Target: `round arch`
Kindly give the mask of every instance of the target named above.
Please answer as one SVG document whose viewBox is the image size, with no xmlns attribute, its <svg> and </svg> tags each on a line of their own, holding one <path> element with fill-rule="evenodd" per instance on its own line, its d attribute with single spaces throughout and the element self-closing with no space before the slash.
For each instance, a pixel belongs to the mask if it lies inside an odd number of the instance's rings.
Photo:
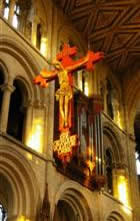
<svg viewBox="0 0 140 221">
<path fill-rule="evenodd" d="M 134 127 L 133 127 L 135 115 L 136 115 L 136 111 L 140 98 L 140 87 L 138 83 L 136 83 L 140 81 L 140 69 L 138 66 L 136 69 L 132 70 L 130 68 L 129 72 L 131 73 L 127 73 L 126 77 L 125 78 L 124 92 L 125 102 L 126 107 L 127 119 L 126 119 L 128 126 L 127 124 L 128 131 L 129 133 L 134 134 Z"/>
<path fill-rule="evenodd" d="M 108 216 L 107 214 L 107 219 L 106 217 L 105 221 L 125 221 L 124 217 L 121 215 L 123 214 L 121 214 L 117 211 L 112 211 Z"/>
<path fill-rule="evenodd" d="M 12 39 L 6 36 L 1 36 L 0 39 L 0 48 L 1 52 L 7 53 L 15 58 L 20 64 L 24 69 L 27 74 L 27 78 L 29 79 L 28 86 L 30 85 L 30 89 L 32 100 L 34 101 L 35 99 L 40 100 L 43 92 L 39 87 L 35 86 L 34 86 L 30 83 L 33 82 L 33 78 L 34 78 L 36 73 L 39 73 L 40 69 L 39 65 L 36 60 L 32 57 L 31 56 L 30 51 L 29 53 L 28 49 L 23 48 L 19 41 L 17 40 L 15 43 L 14 39 Z M 18 78 L 19 78 L 18 74 L 17 77 Z"/>
<path fill-rule="evenodd" d="M 12 151 L 9 146 L 1 145 L 0 148 L 0 173 L 9 188 L 7 206 L 5 201 L 4 203 L 5 207 L 8 211 L 8 215 L 11 216 L 15 215 L 18 216 L 22 214 L 23 215 L 29 218 L 34 215 L 36 214 L 37 204 L 40 197 L 39 191 L 36 178 L 34 173 L 30 165 L 26 159 L 18 152 L 12 148 Z"/>
<path fill-rule="evenodd" d="M 112 145 L 113 149 L 111 150 L 114 156 L 114 160 L 118 163 L 120 163 L 124 162 L 124 151 L 119 141 L 120 140 L 122 140 L 118 138 L 120 137 L 118 133 L 117 133 L 109 122 L 105 122 L 107 123 L 104 123 L 103 128 L 103 132 L 104 136 L 106 136 L 108 138 Z"/>
<path fill-rule="evenodd" d="M 79 221 L 84 221 L 93 220 L 92 215 L 88 200 L 88 194 L 86 191 L 84 192 L 79 184 L 73 181 L 67 181 L 63 184 L 62 184 L 56 195 L 55 200 L 55 205 L 56 207 L 60 201 L 66 202 L 71 208 L 72 209 L 75 216 L 79 215 Z M 52 210 L 53 217 L 55 212 L 55 207 L 53 207 Z"/>
<path fill-rule="evenodd" d="M 129 133 L 134 134 L 134 123 L 135 117 L 138 111 L 140 111 L 140 101 L 139 103 L 140 97 L 140 86 L 135 86 L 134 88 L 133 86 L 133 90 L 136 92 L 133 94 L 131 94 L 130 98 L 129 103 L 127 103 L 128 116 L 129 120 Z M 135 91 L 134 89 L 135 87 Z"/>
<path fill-rule="evenodd" d="M 32 91 L 28 82 L 28 81 L 21 76 L 16 76 L 16 79 L 15 77 L 14 81 L 18 81 L 20 85 L 22 92 L 23 90 L 23 96 L 24 94 L 23 98 L 23 102 L 24 106 L 27 106 L 27 102 L 30 102 L 32 99 Z M 27 99 L 28 97 L 28 101 Z"/>
<path fill-rule="evenodd" d="M 4 75 L 4 83 L 7 83 L 8 81 L 9 76 L 9 72 L 7 67 L 5 63 L 0 59 L 0 68 L 2 71 Z"/>
</svg>

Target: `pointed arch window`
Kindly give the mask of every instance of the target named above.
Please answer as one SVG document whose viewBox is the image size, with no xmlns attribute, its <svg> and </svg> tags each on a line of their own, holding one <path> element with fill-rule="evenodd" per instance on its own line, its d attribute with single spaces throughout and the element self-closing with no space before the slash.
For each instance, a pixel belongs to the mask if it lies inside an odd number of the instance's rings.
<svg viewBox="0 0 140 221">
<path fill-rule="evenodd" d="M 4 6 L 3 17 L 8 20 L 10 7 L 10 0 L 4 0 Z"/>
<path fill-rule="evenodd" d="M 21 9 L 20 11 L 20 6 L 18 2 L 18 0 L 15 5 L 14 10 L 13 22 L 13 26 L 16 28 L 18 28 L 19 24 L 20 13 Z"/>
</svg>

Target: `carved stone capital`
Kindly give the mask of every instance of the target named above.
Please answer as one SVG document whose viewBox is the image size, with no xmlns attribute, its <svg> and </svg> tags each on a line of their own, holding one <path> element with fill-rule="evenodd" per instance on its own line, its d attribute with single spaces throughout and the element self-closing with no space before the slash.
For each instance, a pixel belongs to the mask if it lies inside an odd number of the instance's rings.
<svg viewBox="0 0 140 221">
<path fill-rule="evenodd" d="M 8 84 L 4 84 L 0 87 L 3 92 L 7 91 L 7 90 L 12 93 L 16 88 L 12 85 Z"/>
</svg>

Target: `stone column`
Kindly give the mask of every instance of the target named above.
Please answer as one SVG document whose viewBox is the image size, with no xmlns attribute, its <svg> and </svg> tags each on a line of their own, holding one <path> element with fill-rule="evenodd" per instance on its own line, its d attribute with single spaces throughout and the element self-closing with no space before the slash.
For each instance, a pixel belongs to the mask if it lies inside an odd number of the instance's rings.
<svg viewBox="0 0 140 221">
<path fill-rule="evenodd" d="M 115 98 L 114 97 L 112 101 L 113 105 L 113 110 L 114 116 L 114 120 L 118 125 L 119 121 L 119 103 L 117 99 Z"/>
<path fill-rule="evenodd" d="M 6 84 L 2 86 L 1 89 L 3 92 L 2 104 L 1 111 L 0 127 L 0 129 L 2 132 L 6 132 L 7 128 L 8 120 L 9 109 L 10 103 L 10 98 L 12 93 L 15 89 L 15 87 L 9 84 Z"/>
<path fill-rule="evenodd" d="M 105 80 L 104 85 L 104 112 L 107 113 L 107 80 Z"/>
<path fill-rule="evenodd" d="M 25 121 L 24 132 L 23 141 L 26 145 L 28 138 L 28 136 L 31 131 L 32 122 L 33 114 L 33 103 L 30 101 L 28 101 L 28 103 L 26 107 L 26 116 Z"/>
<path fill-rule="evenodd" d="M 11 25 L 12 25 L 14 13 L 15 3 L 16 5 L 16 0 L 11 0 L 10 3 L 10 7 L 8 20 Z"/>
</svg>

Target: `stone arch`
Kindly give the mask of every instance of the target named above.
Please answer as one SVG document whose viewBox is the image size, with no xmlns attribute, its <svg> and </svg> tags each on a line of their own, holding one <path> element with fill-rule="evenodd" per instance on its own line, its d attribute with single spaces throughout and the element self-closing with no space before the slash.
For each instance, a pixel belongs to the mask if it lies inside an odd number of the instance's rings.
<svg viewBox="0 0 140 221">
<path fill-rule="evenodd" d="M 118 183 L 121 175 L 127 179 L 127 163 L 125 158 L 125 154 L 121 144 L 120 144 L 119 140 L 121 140 L 119 135 L 113 126 L 108 122 L 107 121 L 104 125 L 103 130 L 103 135 L 104 155 L 104 162 L 105 162 L 104 166 L 105 170 L 104 170 L 106 178 L 107 183 L 106 181 L 105 189 L 108 193 L 113 195 L 115 197 L 120 199 L 118 193 Z"/>
<path fill-rule="evenodd" d="M 140 101 L 139 103 L 140 97 L 140 85 L 139 87 L 136 83 L 135 87 L 133 84 L 133 90 L 134 90 L 132 94 L 130 95 L 130 99 L 126 105 L 128 113 L 129 125 L 128 124 L 129 128 L 129 133 L 134 134 L 134 123 L 135 117 L 138 111 L 140 111 Z"/>
<path fill-rule="evenodd" d="M 136 83 L 140 81 L 140 70 L 138 67 L 137 69 L 129 71 L 131 73 L 127 73 L 127 74 L 124 81 L 125 85 L 124 86 L 124 95 L 126 108 L 127 120 L 126 118 L 127 124 L 127 128 L 129 132 L 129 133 L 134 134 L 134 130 L 133 126 L 134 120 L 136 114 L 136 110 L 140 99 L 140 87 L 138 83 Z"/>
<path fill-rule="evenodd" d="M 7 67 L 5 63 L 0 59 L 0 68 L 2 71 L 4 75 L 4 83 L 7 83 L 8 81 L 9 76 L 9 72 Z"/>
<path fill-rule="evenodd" d="M 0 173 L 4 179 L 5 179 L 7 184 L 10 189 L 9 204 L 6 206 L 10 207 L 8 208 L 9 216 L 13 216 L 14 215 L 18 216 L 22 214 L 29 218 L 34 214 L 35 215 L 37 207 L 37 204 L 40 197 L 40 195 L 36 178 L 34 173 L 30 165 L 26 159 L 18 152 L 14 149 L 12 149 L 8 146 L 2 145 L 0 147 Z"/>
<path fill-rule="evenodd" d="M 21 88 L 23 91 L 23 96 L 24 94 L 23 98 L 23 102 L 24 106 L 27 106 L 28 105 L 27 102 L 30 102 L 32 99 L 33 94 L 32 96 L 32 90 L 29 83 L 26 79 L 21 76 L 16 76 L 16 79 L 15 77 L 14 81 L 17 80 L 21 83 Z"/>
<path fill-rule="evenodd" d="M 106 217 L 105 221 L 125 221 L 124 217 L 123 217 L 121 213 L 120 215 L 120 213 L 116 211 L 112 211 L 108 216 L 107 214 L 107 219 Z"/>
<path fill-rule="evenodd" d="M 14 41 L 14 39 L 12 39 L 6 36 L 1 36 L 0 39 L 0 48 L 1 52 L 7 53 L 15 58 L 21 65 L 24 69 L 27 74 L 27 78 L 29 79 L 30 87 L 32 91 L 32 100 L 35 100 L 35 97 L 37 100 L 41 100 L 41 98 L 43 91 L 41 91 L 39 87 L 35 86 L 32 85 L 33 79 L 34 78 L 36 73 L 39 73 L 40 69 L 39 65 L 37 62 L 31 55 L 28 51 L 28 49 L 25 50 L 18 40 Z"/>
<path fill-rule="evenodd" d="M 113 148 L 112 151 L 114 158 L 114 160 L 113 158 L 115 164 L 117 163 L 121 164 L 120 163 L 124 162 L 124 151 L 119 141 L 120 139 L 121 141 L 119 134 L 117 132 L 109 122 L 105 122 L 107 123 L 104 123 L 103 128 L 104 137 L 105 135 L 109 140 L 112 145 Z"/>
<path fill-rule="evenodd" d="M 28 109 L 29 104 L 30 106 L 31 96 L 31 91 L 27 81 L 22 78 L 19 77 L 19 78 L 16 77 L 13 82 L 14 90 L 11 95 L 10 99 L 8 117 L 7 132 L 8 134 L 22 142 L 23 140 L 24 135 L 25 131 L 26 120 Z M 13 126 L 14 124 L 14 128 Z"/>
<path fill-rule="evenodd" d="M 73 210 L 75 215 L 77 214 L 79 217 L 79 221 L 86 221 L 91 220 L 93 219 L 88 200 L 88 193 L 85 192 L 87 191 L 82 191 L 81 185 L 73 181 L 67 181 L 63 184 L 62 184 L 56 195 L 55 200 L 55 207 L 61 201 L 63 201 L 67 203 Z M 52 213 L 53 215 L 54 213 L 54 207 Z"/>
</svg>

